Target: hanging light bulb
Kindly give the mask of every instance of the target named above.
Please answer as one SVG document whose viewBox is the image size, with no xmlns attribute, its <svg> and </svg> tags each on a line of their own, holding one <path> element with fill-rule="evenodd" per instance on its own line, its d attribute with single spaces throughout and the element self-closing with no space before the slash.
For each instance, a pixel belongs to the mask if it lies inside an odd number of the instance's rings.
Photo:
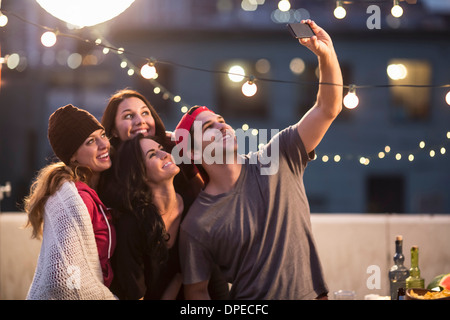
<svg viewBox="0 0 450 320">
<path fill-rule="evenodd" d="M 143 65 L 140 71 L 143 78 L 148 79 L 152 79 L 156 78 L 157 74 L 157 72 L 153 62 L 149 62 L 149 63 Z"/>
<path fill-rule="evenodd" d="M 450 105 L 450 90 L 446 95 L 445 99 L 447 104 Z"/>
<path fill-rule="evenodd" d="M 393 16 L 397 18 L 401 17 L 403 14 L 403 10 L 401 6 L 399 4 L 399 0 L 394 0 L 392 9 L 391 10 L 392 17 Z"/>
<path fill-rule="evenodd" d="M 255 95 L 257 91 L 257 87 L 255 83 L 253 77 L 251 77 L 249 81 L 245 82 L 242 87 L 242 92 L 245 96 L 250 97 Z"/>
<path fill-rule="evenodd" d="M 245 70 L 239 65 L 234 65 L 229 69 L 228 74 L 228 76 L 231 81 L 236 82 L 241 82 L 244 78 L 245 74 Z"/>
<path fill-rule="evenodd" d="M 49 47 L 50 47 L 54 46 L 57 40 L 56 32 L 48 31 L 44 33 L 43 33 L 41 37 L 41 42 L 44 46 Z"/>
<path fill-rule="evenodd" d="M 346 16 L 346 12 L 345 8 L 342 5 L 342 1 L 336 1 L 336 7 L 334 11 L 334 16 L 338 19 L 342 19 Z"/>
<path fill-rule="evenodd" d="M 1 12 L 0 13 L 0 27 L 3 27 L 7 25 L 8 21 L 8 17 Z"/>
<path fill-rule="evenodd" d="M 344 97 L 343 102 L 345 107 L 349 109 L 353 109 L 357 107 L 359 103 L 359 99 L 356 95 L 355 90 L 355 85 L 350 85 L 349 91 L 347 95 Z"/>
<path fill-rule="evenodd" d="M 291 6 L 290 2 L 288 1 L 290 0 L 280 0 L 278 4 L 278 9 L 281 11 L 286 12 L 290 10 Z"/>
</svg>

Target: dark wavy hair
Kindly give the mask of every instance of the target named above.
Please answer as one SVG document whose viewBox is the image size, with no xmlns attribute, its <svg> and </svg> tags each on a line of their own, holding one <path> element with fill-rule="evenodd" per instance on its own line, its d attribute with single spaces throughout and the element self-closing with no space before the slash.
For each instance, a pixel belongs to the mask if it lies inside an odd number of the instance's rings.
<svg viewBox="0 0 450 320">
<path fill-rule="evenodd" d="M 110 98 L 107 106 L 104 111 L 101 122 L 105 129 L 106 134 L 110 139 L 111 146 L 117 149 L 121 142 L 120 138 L 113 136 L 113 131 L 115 128 L 115 120 L 119 104 L 128 98 L 135 97 L 139 99 L 144 102 L 149 109 L 152 116 L 155 122 L 155 136 L 161 137 L 165 137 L 166 133 L 165 132 L 166 130 L 164 124 L 158 114 L 154 108 L 150 103 L 143 95 L 136 91 L 131 89 L 126 88 L 118 91 L 113 94 Z"/>
<path fill-rule="evenodd" d="M 113 209 L 114 218 L 117 219 L 122 215 L 134 215 L 146 238 L 147 253 L 152 257 L 156 266 L 166 261 L 168 254 L 168 249 L 166 243 L 169 238 L 164 222 L 160 214 L 159 210 L 154 204 L 152 200 L 153 194 L 151 188 L 145 183 L 146 173 L 145 161 L 142 154 L 140 143 L 140 139 L 152 139 L 164 146 L 164 140 L 158 137 L 145 137 L 141 134 L 132 139 L 123 142 L 120 146 L 116 153 L 112 167 L 112 179 L 109 184 L 106 193 L 108 198 L 107 202 Z"/>
</svg>

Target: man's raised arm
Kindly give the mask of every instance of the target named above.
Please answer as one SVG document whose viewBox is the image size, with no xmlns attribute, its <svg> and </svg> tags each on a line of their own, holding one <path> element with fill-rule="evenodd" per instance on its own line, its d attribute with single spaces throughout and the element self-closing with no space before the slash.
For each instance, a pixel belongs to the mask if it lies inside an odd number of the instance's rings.
<svg viewBox="0 0 450 320">
<path fill-rule="evenodd" d="M 343 81 L 341 71 L 331 38 L 325 31 L 311 20 L 301 21 L 310 25 L 316 36 L 309 38 L 300 39 L 299 42 L 318 56 L 320 74 L 319 79 L 320 83 L 318 91 L 316 103 L 302 118 L 297 127 L 299 134 L 308 153 L 314 150 L 321 141 L 332 122 L 338 115 L 342 109 L 342 87 Z"/>
</svg>

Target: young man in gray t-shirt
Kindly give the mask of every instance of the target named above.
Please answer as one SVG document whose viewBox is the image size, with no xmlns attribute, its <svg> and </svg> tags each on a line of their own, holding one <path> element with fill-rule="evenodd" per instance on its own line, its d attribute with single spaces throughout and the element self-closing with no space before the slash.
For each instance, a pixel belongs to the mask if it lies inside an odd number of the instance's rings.
<svg viewBox="0 0 450 320">
<path fill-rule="evenodd" d="M 342 108 L 342 77 L 338 61 L 331 39 L 327 33 L 313 22 L 308 21 L 316 36 L 299 41 L 318 56 L 321 84 L 319 88 L 316 103 L 300 121 L 277 134 L 260 151 L 243 156 L 238 154 L 235 133 L 222 117 L 204 107 L 193 108 L 182 118 L 175 131 L 175 137 L 180 137 L 182 131 L 189 131 L 194 137 L 194 150 L 190 153 L 193 161 L 200 161 L 207 175 L 207 186 L 198 196 L 181 225 L 179 242 L 185 295 L 189 299 L 208 299 L 207 289 L 212 267 L 217 265 L 232 285 L 230 295 L 231 299 L 312 299 L 326 296 L 328 290 L 323 275 L 311 228 L 309 207 L 303 184 L 303 172 L 315 149 Z M 196 127 L 201 129 L 201 141 L 192 129 Z M 206 153 L 213 157 L 223 161 L 208 161 Z M 191 136 L 183 135 L 183 141 L 187 142 Z"/>
</svg>

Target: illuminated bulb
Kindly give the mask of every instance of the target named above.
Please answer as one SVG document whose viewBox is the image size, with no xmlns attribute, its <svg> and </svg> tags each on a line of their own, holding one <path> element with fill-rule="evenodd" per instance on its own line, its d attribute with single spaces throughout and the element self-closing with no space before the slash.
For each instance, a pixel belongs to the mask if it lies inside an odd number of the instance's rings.
<svg viewBox="0 0 450 320">
<path fill-rule="evenodd" d="M 185 106 L 184 105 L 181 109 L 182 114 L 183 113 L 186 113 L 188 110 L 189 109 Z"/>
<path fill-rule="evenodd" d="M 244 83 L 242 87 L 242 92 L 245 96 L 250 97 L 256 94 L 257 90 L 257 87 L 255 83 L 251 81 L 248 81 Z"/>
<path fill-rule="evenodd" d="M 79 0 L 75 1 L 71 0 L 35 0 L 39 5 L 49 13 L 57 18 L 80 28 L 88 26 L 92 26 L 112 19 L 120 14 L 128 8 L 135 0 Z"/>
<path fill-rule="evenodd" d="M 134 71 L 135 72 L 133 69 L 129 69 L 127 72 L 128 75 L 130 76 L 134 75 Z"/>
<path fill-rule="evenodd" d="M 9 69 L 14 69 L 18 66 L 20 62 L 20 58 L 19 54 L 15 53 L 12 54 L 7 56 L 6 59 L 6 64 Z"/>
<path fill-rule="evenodd" d="M 403 14 L 403 10 L 401 6 L 399 6 L 398 1 L 399 0 L 394 0 L 394 4 L 391 10 L 392 17 L 393 16 L 397 18 L 401 17 Z"/>
<path fill-rule="evenodd" d="M 243 124 L 242 126 L 242 130 L 247 131 L 249 128 L 248 124 Z"/>
<path fill-rule="evenodd" d="M 395 156 L 396 160 L 401 160 L 401 156 L 402 157 L 400 153 L 397 153 Z"/>
<path fill-rule="evenodd" d="M 176 96 L 173 98 L 174 102 L 178 102 L 177 103 L 181 101 L 181 97 L 177 95 L 178 96 Z"/>
<path fill-rule="evenodd" d="M 385 153 L 383 152 L 379 152 L 378 155 L 379 158 L 381 159 L 385 157 Z"/>
<path fill-rule="evenodd" d="M 258 130 L 257 129 L 253 129 L 251 133 L 253 134 L 251 135 L 257 136 L 258 134 Z"/>
<path fill-rule="evenodd" d="M 348 108 L 349 109 L 353 109 L 357 107 L 359 103 L 359 99 L 356 95 L 355 92 L 354 85 L 351 85 L 348 93 L 344 98 L 343 100 L 344 106 Z"/>
<path fill-rule="evenodd" d="M 278 9 L 281 11 L 285 12 L 290 10 L 291 6 L 290 2 L 287 0 L 283 0 L 279 1 L 278 5 Z"/>
<path fill-rule="evenodd" d="M 338 19 L 342 19 L 346 16 L 346 12 L 345 8 L 342 5 L 342 1 L 336 1 L 336 7 L 334 11 L 334 16 Z"/>
<path fill-rule="evenodd" d="M 337 162 L 339 162 L 341 159 L 340 155 L 335 155 L 334 157 L 334 161 Z"/>
<path fill-rule="evenodd" d="M 362 165 L 369 165 L 370 161 L 369 158 L 363 157 L 361 157 L 359 161 Z"/>
<path fill-rule="evenodd" d="M 41 37 L 41 42 L 44 46 L 49 47 L 50 47 L 54 46 L 57 40 L 57 37 L 55 33 L 50 31 L 46 31 L 48 32 L 43 33 Z"/>
<path fill-rule="evenodd" d="M 450 139 L 450 131 L 449 132 L 448 131 L 446 135 L 448 139 Z"/>
<path fill-rule="evenodd" d="M 430 156 L 430 157 L 434 157 L 435 155 L 435 151 L 434 150 L 430 150 L 430 154 L 429 152 Z"/>
<path fill-rule="evenodd" d="M 146 64 L 144 65 L 143 65 L 140 71 L 141 74 L 143 78 L 148 79 L 153 79 L 156 77 L 157 73 L 156 69 L 153 64 Z"/>
<path fill-rule="evenodd" d="M 235 65 L 231 67 L 230 68 L 228 72 L 229 73 L 228 76 L 231 81 L 236 82 L 241 82 L 244 78 L 245 74 L 245 70 L 240 66 L 239 65 Z"/>
<path fill-rule="evenodd" d="M 407 75 L 407 71 L 406 67 L 402 64 L 390 64 L 387 68 L 387 73 L 389 77 L 393 80 L 398 80 L 405 79 Z"/>
<path fill-rule="evenodd" d="M 419 146 L 422 150 L 425 146 L 425 143 L 426 142 L 422 141 L 419 143 Z"/>
<path fill-rule="evenodd" d="M 445 154 L 446 152 L 446 150 L 443 146 L 440 150 L 441 154 Z"/>
<path fill-rule="evenodd" d="M 6 15 L 3 15 L 0 11 L 0 27 L 3 27 L 7 25 L 8 21 L 8 19 Z"/>
<path fill-rule="evenodd" d="M 445 99 L 447 104 L 450 105 L 450 90 L 446 95 Z"/>
<path fill-rule="evenodd" d="M 391 149 L 390 146 L 385 146 L 385 152 L 388 153 L 392 150 Z"/>
<path fill-rule="evenodd" d="M 410 154 L 408 157 L 408 159 L 411 163 L 414 159 L 414 155 Z"/>
<path fill-rule="evenodd" d="M 328 162 L 329 158 L 327 155 L 325 155 L 322 157 L 322 161 L 324 162 Z"/>
</svg>

